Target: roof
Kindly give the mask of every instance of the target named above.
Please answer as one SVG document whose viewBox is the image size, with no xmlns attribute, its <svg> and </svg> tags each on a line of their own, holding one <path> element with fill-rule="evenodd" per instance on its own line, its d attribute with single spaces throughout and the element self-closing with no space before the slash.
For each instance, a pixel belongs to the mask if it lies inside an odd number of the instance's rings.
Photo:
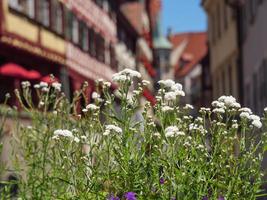
<svg viewBox="0 0 267 200">
<path fill-rule="evenodd" d="M 142 32 L 142 14 L 144 7 L 143 9 L 143 4 L 139 2 L 128 2 L 123 4 L 122 4 L 120 8 L 121 11 L 126 18 L 134 29 L 136 30 L 138 34 L 141 34 Z"/>
<path fill-rule="evenodd" d="M 172 48 L 172 44 L 169 42 L 167 38 L 160 34 L 158 37 L 154 38 L 153 43 L 154 48 L 157 49 L 170 49 Z"/>
<path fill-rule="evenodd" d="M 188 74 L 193 68 L 197 66 L 207 53 L 208 48 L 207 47 L 207 36 L 206 32 L 187 32 L 189 33 L 185 33 L 175 34 L 170 36 L 170 40 L 173 45 L 173 50 L 183 44 L 186 40 L 186 44 L 183 50 L 174 67 L 175 67 L 175 76 L 178 77 L 182 77 Z M 183 61 L 184 65 L 185 66 L 181 66 L 181 61 Z"/>
</svg>

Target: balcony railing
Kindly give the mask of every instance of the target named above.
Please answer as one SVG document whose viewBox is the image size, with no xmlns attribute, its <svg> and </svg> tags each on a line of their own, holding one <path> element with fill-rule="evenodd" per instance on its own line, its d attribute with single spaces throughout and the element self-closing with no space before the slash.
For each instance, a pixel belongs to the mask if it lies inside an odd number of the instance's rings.
<svg viewBox="0 0 267 200">
<path fill-rule="evenodd" d="M 66 59 L 67 59 L 66 63 L 68 67 L 82 75 L 89 79 L 95 80 L 100 78 L 104 79 L 111 82 L 112 76 L 115 72 L 108 66 L 98 61 L 94 58 L 80 50 L 79 48 L 75 47 L 72 43 L 68 43 L 67 46 L 67 52 Z"/>
<path fill-rule="evenodd" d="M 96 5 L 93 1 L 89 0 L 63 0 L 63 4 L 64 3 L 71 9 L 79 15 L 84 18 L 87 23 L 91 25 L 103 34 L 108 40 L 116 42 L 117 29 L 116 31 L 116 25 L 109 16 L 109 15 Z"/>
</svg>

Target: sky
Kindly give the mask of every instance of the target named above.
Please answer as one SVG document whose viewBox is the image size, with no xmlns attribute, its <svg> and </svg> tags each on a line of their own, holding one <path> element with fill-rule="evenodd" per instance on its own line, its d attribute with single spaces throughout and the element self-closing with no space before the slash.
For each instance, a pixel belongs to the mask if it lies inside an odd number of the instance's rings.
<svg viewBox="0 0 267 200">
<path fill-rule="evenodd" d="M 172 29 L 172 33 L 182 32 L 195 31 L 202 31 L 206 30 L 206 17 L 205 13 L 200 4 L 202 0 L 163 0 L 162 3 L 162 24 L 164 33 L 166 34 L 169 27 Z"/>
</svg>

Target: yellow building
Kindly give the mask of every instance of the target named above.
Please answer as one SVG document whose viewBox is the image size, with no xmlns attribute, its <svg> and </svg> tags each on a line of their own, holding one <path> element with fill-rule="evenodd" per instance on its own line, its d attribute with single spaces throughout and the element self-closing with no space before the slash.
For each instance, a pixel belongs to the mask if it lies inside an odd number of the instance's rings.
<svg viewBox="0 0 267 200">
<path fill-rule="evenodd" d="M 208 23 L 208 40 L 210 51 L 210 67 L 212 79 L 213 95 L 213 99 L 225 94 L 226 95 L 232 95 L 240 100 L 239 90 L 238 67 L 238 55 L 239 53 L 238 48 L 237 21 L 235 11 L 223 0 L 202 0 L 202 5 L 207 13 Z"/>
</svg>

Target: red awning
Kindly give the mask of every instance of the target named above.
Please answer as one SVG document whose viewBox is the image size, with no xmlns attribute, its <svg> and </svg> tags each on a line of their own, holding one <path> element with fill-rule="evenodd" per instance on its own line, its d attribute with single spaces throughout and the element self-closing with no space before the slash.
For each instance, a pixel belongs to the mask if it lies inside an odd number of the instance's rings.
<svg viewBox="0 0 267 200">
<path fill-rule="evenodd" d="M 59 82 L 59 79 L 56 77 L 54 77 L 53 81 L 50 76 L 51 75 L 47 75 L 43 77 L 42 76 L 41 81 L 51 84 L 49 83 Z"/>
<path fill-rule="evenodd" d="M 144 89 L 143 94 L 144 97 L 149 101 L 150 101 L 153 106 L 156 104 L 156 99 L 153 95 L 148 89 Z"/>
<path fill-rule="evenodd" d="M 21 66 L 14 63 L 9 63 L 2 65 L 0 68 L 0 75 L 11 77 L 13 78 L 26 79 L 32 80 L 33 79 L 39 79 L 41 76 L 39 72 L 34 70 L 30 70 L 30 71 L 27 70 Z"/>
</svg>

